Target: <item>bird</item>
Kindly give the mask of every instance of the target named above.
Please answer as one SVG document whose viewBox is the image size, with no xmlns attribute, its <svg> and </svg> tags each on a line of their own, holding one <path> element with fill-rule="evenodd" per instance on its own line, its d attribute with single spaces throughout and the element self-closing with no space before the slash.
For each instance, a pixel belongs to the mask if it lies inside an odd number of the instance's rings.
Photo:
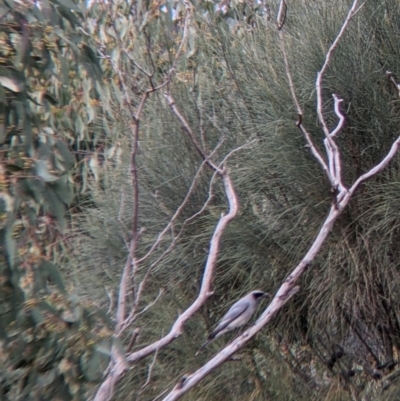
<svg viewBox="0 0 400 401">
<path fill-rule="evenodd" d="M 251 292 L 233 304 L 223 317 L 215 328 L 208 337 L 206 342 L 202 345 L 196 353 L 196 355 L 213 340 L 229 331 L 233 330 L 242 326 L 248 322 L 255 311 L 260 300 L 270 295 L 260 290 L 256 290 Z"/>
</svg>

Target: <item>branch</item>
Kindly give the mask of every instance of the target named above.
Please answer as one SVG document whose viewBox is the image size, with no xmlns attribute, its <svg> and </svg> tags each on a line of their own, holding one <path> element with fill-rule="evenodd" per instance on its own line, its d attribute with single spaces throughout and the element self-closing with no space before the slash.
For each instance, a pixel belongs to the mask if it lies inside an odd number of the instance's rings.
<svg viewBox="0 0 400 401">
<path fill-rule="evenodd" d="M 277 313 L 289 300 L 294 295 L 299 291 L 299 287 L 295 285 L 296 283 L 312 262 L 321 249 L 334 224 L 350 201 L 353 194 L 361 183 L 382 171 L 394 157 L 400 146 L 400 136 L 393 144 L 390 150 L 384 159 L 376 166 L 359 178 L 353 185 L 342 200 L 337 205 L 334 201 L 331 206 L 330 211 L 321 228 L 316 238 L 306 254 L 300 262 L 285 280 L 278 290 L 272 301 L 268 307 L 252 327 L 248 329 L 239 337 L 220 351 L 217 355 L 194 373 L 181 380 L 178 384 L 162 401 L 174 401 L 180 398 L 209 374 L 227 360 L 268 324 Z"/>
<path fill-rule="evenodd" d="M 284 32 L 281 28 L 279 32 L 280 43 L 284 61 L 286 75 L 288 80 L 290 90 L 292 98 L 297 110 L 298 116 L 298 120 L 296 124 L 303 134 L 306 140 L 307 145 L 310 149 L 312 153 L 319 163 L 327 175 L 329 180 L 333 183 L 328 167 L 325 161 L 320 153 L 317 149 L 312 140 L 310 135 L 304 126 L 302 122 L 303 118 L 303 112 L 297 97 L 292 77 L 285 47 Z M 279 22 L 277 22 L 278 26 L 279 28 Z"/>
<path fill-rule="evenodd" d="M 145 104 L 151 93 L 155 92 L 169 83 L 175 70 L 177 61 L 187 40 L 188 32 L 188 25 L 190 17 L 190 3 L 185 1 L 186 12 L 184 29 L 180 45 L 177 52 L 174 62 L 170 69 L 164 82 L 157 86 L 154 85 L 152 74 L 147 73 L 144 69 L 139 69 L 148 77 L 150 88 L 143 93 L 142 98 L 136 111 L 133 110 L 132 103 L 129 94 L 129 89 L 125 81 L 124 76 L 119 68 L 113 61 L 110 56 L 102 54 L 103 57 L 108 59 L 113 67 L 118 76 L 123 89 L 123 93 L 125 104 L 129 111 L 132 120 L 130 125 L 132 136 L 132 144 L 130 170 L 132 177 L 132 184 L 134 192 L 134 204 L 132 228 L 132 238 L 129 249 L 129 253 L 122 273 L 120 282 L 116 318 L 116 322 L 115 335 L 120 334 L 126 322 L 126 306 L 128 293 L 127 288 L 129 281 L 129 277 L 135 278 L 135 274 L 138 269 L 138 263 L 135 258 L 139 237 L 138 227 L 139 211 L 139 188 L 136 158 L 138 147 L 140 120 Z M 117 347 L 113 346 L 112 351 L 112 357 L 109 368 L 110 372 L 105 380 L 99 388 L 94 398 L 94 401 L 102 401 L 109 400 L 113 394 L 115 385 L 119 379 L 123 376 L 128 366 L 125 358 L 121 357 L 118 353 Z M 117 41 L 121 49 L 123 48 L 114 24 Z M 138 297 L 136 297 L 132 312 L 134 312 L 139 301 Z M 130 58 L 126 51 L 125 54 Z"/>
<path fill-rule="evenodd" d="M 158 294 L 156 298 L 151 302 L 146 305 L 140 312 L 136 313 L 136 308 L 133 308 L 130 314 L 124 322 L 120 330 L 116 335 L 118 338 L 122 333 L 137 317 L 138 316 L 144 313 L 149 309 L 155 304 L 157 303 L 164 291 L 163 289 L 160 289 Z M 143 280 L 139 286 L 138 292 L 143 288 L 145 279 Z"/>
<path fill-rule="evenodd" d="M 340 109 L 340 105 L 343 101 L 343 99 L 339 99 L 334 93 L 332 96 L 334 99 L 334 108 L 335 114 L 339 117 L 339 121 L 337 127 L 330 133 L 330 137 L 334 138 L 336 134 L 340 131 L 344 124 L 345 120 L 345 118 Z"/>
<path fill-rule="evenodd" d="M 332 55 L 343 35 L 350 21 L 360 8 L 357 9 L 358 0 L 354 0 L 345 20 L 338 34 L 326 54 L 324 63 L 317 75 L 316 85 L 317 99 L 317 115 L 326 138 L 324 142 L 328 158 L 329 175 L 332 187 L 342 193 L 348 192 L 342 181 L 340 155 L 339 150 L 333 138 L 339 131 L 343 125 L 344 121 L 344 118 L 339 110 L 339 103 L 342 101 L 334 95 L 336 114 L 340 115 L 340 119 L 337 127 L 331 134 L 324 117 L 323 112 L 322 80 L 330 62 Z"/>
<path fill-rule="evenodd" d="M 198 143 L 192 130 L 186 120 L 177 108 L 174 100 L 169 92 L 164 95 L 164 96 L 172 110 L 175 115 L 180 122 L 183 128 L 187 133 L 197 152 L 198 152 L 202 159 L 212 170 L 217 171 L 220 175 L 222 172 L 222 170 L 218 169 L 218 167 L 212 163 L 203 151 Z"/>
<path fill-rule="evenodd" d="M 330 133 L 324 118 L 323 113 L 323 108 L 322 85 L 322 80 L 329 64 L 331 60 L 332 54 L 337 46 L 345 31 L 350 21 L 357 11 L 357 6 L 358 0 L 354 0 L 352 6 L 349 11 L 345 20 L 337 36 L 332 44 L 328 50 L 325 57 L 325 61 L 321 69 L 318 73 L 316 82 L 317 96 L 317 112 L 319 120 L 321 124 L 326 137 L 330 137 Z"/>
<path fill-rule="evenodd" d="M 141 263 L 146 260 L 155 250 L 158 246 L 165 235 L 172 226 L 174 222 L 179 216 L 188 202 L 196 186 L 199 177 L 203 169 L 207 162 L 203 160 L 192 181 L 192 183 L 184 199 L 181 204 L 177 209 L 164 229 L 158 234 L 157 238 L 148 252 L 142 257 L 137 261 Z M 213 151 L 210 157 L 215 153 L 222 144 L 222 140 L 216 147 Z M 171 242 L 174 243 L 179 235 Z M 203 210 L 204 206 L 200 209 Z M 195 214 L 196 216 L 199 212 Z M 166 255 L 163 254 L 162 257 Z M 185 222 L 183 225 L 185 225 L 186 221 Z"/>
<path fill-rule="evenodd" d="M 337 96 L 333 94 L 334 102 L 334 107 L 335 111 L 339 118 L 338 124 L 334 131 L 325 138 L 324 143 L 328 157 L 329 172 L 331 179 L 331 184 L 333 188 L 338 189 L 340 193 L 345 193 L 348 191 L 342 181 L 341 164 L 340 156 L 340 152 L 334 140 L 334 136 L 340 131 L 344 124 L 345 120 L 339 109 L 339 105 L 343 100 L 338 98 Z"/>
<path fill-rule="evenodd" d="M 211 294 L 211 282 L 213 275 L 219 249 L 222 235 L 230 221 L 238 214 L 238 200 L 231 180 L 228 174 L 224 173 L 222 178 L 229 206 L 229 210 L 228 214 L 221 216 L 213 234 L 210 244 L 210 248 L 204 272 L 201 286 L 199 294 L 195 300 L 176 320 L 168 334 L 156 342 L 128 356 L 127 359 L 130 363 L 136 362 L 151 354 L 157 350 L 169 344 L 183 332 L 183 327 L 185 323 L 193 314 L 197 312 L 206 301 Z"/>
<path fill-rule="evenodd" d="M 248 329 L 239 337 L 223 349 L 212 359 L 192 374 L 183 376 L 176 386 L 163 400 L 168 401 L 174 401 L 180 398 L 209 374 L 226 361 L 269 323 L 272 319 L 299 290 L 295 284 L 310 265 L 320 251 L 336 221 L 350 201 L 355 192 L 361 183 L 374 176 L 384 169 L 394 157 L 400 146 L 400 137 L 393 143 L 391 149 L 383 160 L 369 171 L 358 178 L 348 191 L 341 182 L 341 167 L 340 152 L 333 138 L 342 129 L 345 119 L 340 110 L 341 99 L 334 95 L 334 109 L 339 121 L 335 129 L 330 133 L 323 116 L 322 107 L 322 79 L 331 58 L 332 53 L 343 34 L 350 20 L 357 11 L 357 0 L 355 0 L 339 33 L 328 52 L 323 66 L 317 77 L 317 111 L 319 119 L 326 137 L 324 141 L 328 157 L 329 168 L 315 147 L 309 134 L 302 125 L 302 111 L 296 95 L 285 51 L 282 29 L 284 22 L 282 15 L 283 9 L 286 16 L 286 4 L 282 0 L 277 22 L 280 33 L 282 49 L 284 57 L 286 71 L 293 100 L 298 111 L 299 119 L 297 125 L 303 133 L 314 155 L 330 179 L 331 183 L 335 184 L 339 192 L 331 205 L 329 213 L 311 246 L 303 258 L 281 285 L 271 303 L 253 326 Z"/>
<path fill-rule="evenodd" d="M 263 327 L 257 328 L 261 324 L 261 320 L 264 315 L 268 314 L 268 321 L 272 319 L 274 315 L 278 312 L 281 307 L 289 301 L 291 297 L 295 295 L 299 289 L 299 287 L 295 287 L 289 295 L 285 299 L 281 299 L 278 306 L 275 302 L 276 296 L 275 298 L 268 308 L 252 327 L 247 330 L 240 336 L 227 346 L 208 362 L 191 375 L 182 377 L 181 379 L 174 388 L 162 401 L 172 401 L 177 400 L 183 396 L 187 391 L 195 386 L 204 378 L 219 366 L 228 360 L 241 348 L 255 336 L 255 334 Z"/>
<path fill-rule="evenodd" d="M 392 145 L 390 150 L 388 153 L 379 164 L 372 168 L 366 173 L 359 177 L 349 190 L 345 198 L 348 197 L 350 198 L 355 192 L 359 186 L 361 184 L 372 177 L 376 175 L 386 167 L 394 157 L 399 149 L 400 145 L 400 135 Z"/>
</svg>

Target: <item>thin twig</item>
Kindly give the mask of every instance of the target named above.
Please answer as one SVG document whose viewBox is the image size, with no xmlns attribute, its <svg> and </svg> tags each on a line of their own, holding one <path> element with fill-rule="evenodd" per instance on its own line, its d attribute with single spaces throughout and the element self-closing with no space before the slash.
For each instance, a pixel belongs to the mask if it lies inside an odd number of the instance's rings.
<svg viewBox="0 0 400 401">
<path fill-rule="evenodd" d="M 322 84 L 322 80 L 329 64 L 331 60 L 332 55 L 343 35 L 350 21 L 354 15 L 357 9 L 358 0 L 354 0 L 352 6 L 349 11 L 345 20 L 339 32 L 334 41 L 328 50 L 326 54 L 324 63 L 321 69 L 318 73 L 316 82 L 317 98 L 317 112 L 319 120 L 321 124 L 326 137 L 329 137 L 330 133 L 323 114 L 323 107 Z"/>
<path fill-rule="evenodd" d="M 199 177 L 202 172 L 206 162 L 203 161 L 200 166 L 195 175 L 193 179 L 190 187 L 186 194 L 184 199 L 173 215 L 170 219 L 168 223 L 162 231 L 158 234 L 157 238 L 154 242 L 149 251 L 142 257 L 138 261 L 141 263 L 146 260 L 149 256 L 153 254 L 153 253 L 160 243 L 166 234 L 170 229 L 175 220 L 179 217 L 182 212 L 190 199 L 193 192 L 196 187 Z"/>
<path fill-rule="evenodd" d="M 154 305 L 156 304 L 164 292 L 164 290 L 160 289 L 158 294 L 156 298 L 151 302 L 146 305 L 140 312 L 136 313 L 135 314 L 136 308 L 132 309 L 131 313 L 123 323 L 123 324 L 120 330 L 117 334 L 116 334 L 118 338 L 124 330 L 130 325 L 131 325 L 136 318 L 140 315 L 144 313 Z M 143 288 L 144 284 L 141 283 Z"/>
<path fill-rule="evenodd" d="M 183 128 L 187 133 L 190 139 L 196 150 L 202 158 L 210 168 L 216 171 L 220 174 L 222 174 L 222 171 L 219 171 L 217 166 L 209 160 L 209 157 L 204 153 L 196 139 L 194 134 L 191 128 L 177 107 L 173 98 L 168 91 L 164 96 L 173 112 L 180 122 Z"/>
<path fill-rule="evenodd" d="M 331 137 L 333 138 L 342 128 L 344 124 L 345 120 L 345 118 L 343 114 L 340 109 L 340 105 L 343 101 L 343 99 L 339 99 L 334 93 L 332 96 L 334 99 L 334 110 L 339 119 L 339 121 L 336 127 L 330 134 Z"/>
<path fill-rule="evenodd" d="M 136 341 L 138 337 L 140 332 L 140 328 L 135 328 L 135 329 L 132 333 L 132 335 L 130 343 L 129 343 L 127 348 L 127 352 L 130 352 L 132 350 L 133 346 Z"/>
<path fill-rule="evenodd" d="M 144 389 L 149 384 L 151 377 L 152 371 L 156 361 L 158 355 L 158 351 L 160 350 L 157 349 L 154 354 L 154 356 L 152 362 L 149 367 L 148 374 L 146 382 L 142 385 L 141 389 Z"/>
<path fill-rule="evenodd" d="M 177 318 L 170 331 L 167 335 L 154 343 L 138 351 L 131 354 L 127 358 L 130 363 L 134 363 L 153 353 L 158 348 L 162 348 L 171 342 L 183 332 L 183 325 L 191 316 L 199 310 L 211 294 L 210 288 L 219 249 L 221 237 L 227 226 L 230 222 L 238 213 L 238 200 L 230 176 L 225 172 L 222 177 L 229 206 L 229 210 L 227 214 L 221 216 L 215 229 L 210 243 L 210 247 L 199 294 L 192 304 Z"/>
<path fill-rule="evenodd" d="M 162 232 L 158 235 L 156 240 L 147 254 L 137 261 L 141 263 L 151 255 L 156 249 L 168 230 L 172 230 L 174 222 L 184 209 L 185 206 L 188 202 L 193 191 L 195 187 L 195 184 L 203 168 L 206 164 L 204 160 L 200 166 L 193 180 L 190 188 L 183 201 L 174 214 L 167 225 Z M 203 213 L 206 208 L 210 202 L 212 198 L 212 187 L 215 177 L 216 173 L 215 171 L 210 181 L 210 185 L 209 194 L 208 198 L 203 205 L 200 210 L 184 221 L 177 235 L 172 235 L 172 240 L 170 244 L 166 250 L 151 264 L 147 271 L 145 279 L 149 273 L 165 256 L 171 252 L 182 233 L 187 224 L 202 213 Z M 215 153 L 216 153 L 220 146 L 222 145 L 223 141 L 221 141 L 215 148 L 211 154 L 210 157 Z"/>
<path fill-rule="evenodd" d="M 298 99 L 295 88 L 291 72 L 286 50 L 285 45 L 284 30 L 280 29 L 279 32 L 279 36 L 281 49 L 284 61 L 286 76 L 288 80 L 290 90 L 292 98 L 296 108 L 298 116 L 298 121 L 296 124 L 303 134 L 312 153 L 325 172 L 332 185 L 333 185 L 333 180 L 331 176 L 327 165 L 324 159 L 316 147 L 312 140 L 311 136 L 306 129 L 303 124 L 303 112 Z"/>
<path fill-rule="evenodd" d="M 132 239 L 130 244 L 128 256 L 120 279 L 116 318 L 116 324 L 115 333 L 120 333 L 126 317 L 127 289 L 130 275 L 134 279 L 139 266 L 135 259 L 139 236 L 138 230 L 139 208 L 139 192 L 138 175 L 136 159 L 138 147 L 140 122 L 140 117 L 150 94 L 163 87 L 171 80 L 176 67 L 178 59 L 187 40 L 190 11 L 189 3 L 186 0 L 185 5 L 186 9 L 185 26 L 180 45 L 174 62 L 165 80 L 157 86 L 154 85 L 153 76 L 145 73 L 148 77 L 150 88 L 143 93 L 142 98 L 136 111 L 134 112 L 127 85 L 121 71 L 109 55 L 101 54 L 109 60 L 117 74 L 123 89 L 124 101 L 132 119 L 130 126 L 132 135 L 132 145 L 130 170 L 132 177 L 132 183 L 134 191 L 134 205 L 132 227 Z M 110 372 L 99 388 L 94 398 L 94 401 L 104 401 L 109 400 L 113 393 L 116 382 L 122 377 L 126 369 L 126 360 L 118 356 L 115 345 L 112 352 L 112 359 L 110 368 Z M 137 305 L 139 300 L 137 298 L 133 310 Z M 119 40 L 120 49 L 122 48 L 121 41 Z M 115 37 L 119 38 L 118 33 Z"/>
</svg>

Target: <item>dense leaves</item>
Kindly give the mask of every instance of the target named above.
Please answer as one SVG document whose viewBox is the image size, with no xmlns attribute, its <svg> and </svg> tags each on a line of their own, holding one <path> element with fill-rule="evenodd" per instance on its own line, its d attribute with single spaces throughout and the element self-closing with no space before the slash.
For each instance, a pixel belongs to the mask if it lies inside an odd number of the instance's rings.
<svg viewBox="0 0 400 401">
<path fill-rule="evenodd" d="M 78 29 L 85 11 L 73 2 L 64 0 L 33 5 L 10 1 L 0 2 L 0 150 L 1 154 L 0 177 L 1 222 L 0 229 L 1 256 L 0 261 L 0 339 L 1 343 L 0 398 L 6 400 L 55 400 L 87 400 L 89 385 L 100 380 L 109 358 L 108 341 L 112 324 L 97 315 L 95 305 L 69 296 L 59 269 L 59 242 L 67 223 L 67 211 L 84 177 L 77 175 L 75 149 L 91 149 L 93 130 L 89 133 L 89 125 L 95 118 L 98 93 L 95 88 L 102 85 L 101 67 L 90 46 Z M 97 345 L 105 341 L 102 349 Z"/>
</svg>

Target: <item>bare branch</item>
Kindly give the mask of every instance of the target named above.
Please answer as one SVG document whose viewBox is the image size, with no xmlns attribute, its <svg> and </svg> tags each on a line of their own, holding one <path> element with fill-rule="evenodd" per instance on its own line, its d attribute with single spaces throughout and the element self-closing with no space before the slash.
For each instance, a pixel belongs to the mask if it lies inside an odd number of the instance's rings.
<svg viewBox="0 0 400 401">
<path fill-rule="evenodd" d="M 313 142 L 310 135 L 302 123 L 302 122 L 298 123 L 297 124 L 297 125 L 303 134 L 307 142 L 307 147 L 309 147 L 313 155 L 317 160 L 326 174 L 331 183 L 333 184 L 333 180 L 331 179 L 329 170 L 327 165 L 321 154 L 319 152 Z"/>
<path fill-rule="evenodd" d="M 133 308 L 130 314 L 124 322 L 120 330 L 116 335 L 119 337 L 124 329 L 126 329 L 136 318 L 138 316 L 144 313 L 149 309 L 155 304 L 157 303 L 164 291 L 163 289 L 160 289 L 158 294 L 156 298 L 151 302 L 144 307 L 140 312 L 136 313 L 136 308 Z M 144 285 L 140 286 L 143 287 L 143 286 Z"/>
<path fill-rule="evenodd" d="M 298 121 L 296 124 L 299 128 L 303 134 L 312 153 L 319 163 L 327 175 L 333 185 L 333 181 L 331 176 L 327 165 L 324 159 L 320 153 L 317 149 L 312 140 L 310 135 L 304 126 L 302 122 L 303 116 L 303 112 L 297 97 L 292 77 L 288 60 L 285 46 L 284 31 L 280 29 L 279 33 L 280 43 L 284 61 L 286 75 L 288 80 L 290 90 L 292 98 L 297 110 L 298 116 Z"/>
<path fill-rule="evenodd" d="M 193 179 L 190 187 L 184 199 L 179 207 L 178 207 L 168 223 L 162 231 L 158 234 L 157 238 L 153 244 L 148 252 L 141 258 L 137 261 L 140 263 L 146 260 L 154 251 L 158 246 L 166 234 L 170 229 L 174 222 L 179 216 L 187 204 L 193 192 L 196 187 L 197 183 L 199 177 L 202 172 L 205 165 L 205 161 L 203 161 L 200 166 Z"/>
<path fill-rule="evenodd" d="M 339 121 L 337 126 L 330 134 L 330 135 L 332 138 L 340 131 L 344 124 L 345 120 L 345 118 L 340 109 L 340 105 L 343 101 L 343 99 L 339 99 L 335 94 L 333 94 L 334 102 L 334 108 L 335 114 L 339 117 Z"/>
<path fill-rule="evenodd" d="M 284 32 L 280 30 L 279 34 L 281 49 L 284 61 L 286 75 L 289 83 L 289 86 L 292 98 L 297 110 L 297 112 L 301 117 L 303 114 L 303 112 L 299 103 L 296 93 L 289 64 L 285 47 Z"/>
<path fill-rule="evenodd" d="M 331 185 L 340 192 L 348 192 L 342 181 L 340 155 L 339 150 L 333 138 L 340 130 L 344 122 L 344 118 L 339 109 L 340 100 L 334 96 L 335 104 L 335 110 L 340 119 L 336 128 L 331 135 L 323 114 L 322 80 L 330 62 L 333 52 L 341 39 L 351 19 L 359 9 L 357 9 L 358 0 L 354 0 L 345 20 L 339 32 L 334 41 L 328 50 L 325 57 L 325 61 L 321 69 L 318 73 L 316 82 L 317 102 L 317 114 L 326 138 L 324 142 L 328 158 L 328 166 L 330 175 Z"/>
<path fill-rule="evenodd" d="M 340 104 L 343 100 L 338 98 L 337 96 L 333 94 L 334 102 L 334 109 L 339 118 L 338 124 L 334 131 L 332 131 L 324 141 L 325 146 L 328 157 L 330 175 L 333 181 L 332 183 L 334 188 L 336 188 L 341 192 L 348 192 L 342 181 L 341 163 L 340 156 L 340 152 L 333 138 L 342 128 L 344 124 L 345 119 L 339 108 Z"/>
<path fill-rule="evenodd" d="M 312 262 L 324 244 L 336 221 L 350 201 L 352 196 L 361 183 L 375 175 L 388 165 L 397 152 L 400 146 L 400 137 L 395 141 L 387 155 L 379 164 L 357 179 L 348 191 L 341 182 L 341 167 L 340 152 L 334 140 L 335 135 L 342 129 L 345 119 L 340 109 L 341 99 L 334 95 L 334 109 L 339 121 L 335 129 L 330 133 L 323 116 L 322 105 L 322 79 L 334 50 L 343 34 L 347 25 L 356 12 L 357 0 L 355 0 L 337 37 L 327 53 L 325 62 L 321 70 L 318 74 L 316 85 L 317 89 L 317 110 L 320 122 L 326 137 L 324 141 L 328 155 L 329 169 L 313 144 L 309 135 L 302 125 L 302 112 L 294 88 L 285 51 L 283 37 L 281 36 L 285 62 L 286 70 L 293 99 L 299 114 L 299 120 L 297 124 L 302 131 L 315 156 L 330 178 L 331 182 L 334 181 L 339 192 L 332 203 L 329 213 L 308 252 L 281 285 L 271 303 L 254 325 L 247 330 L 239 337 L 223 349 L 213 358 L 193 374 L 183 376 L 171 392 L 165 397 L 163 401 L 174 401 L 180 398 L 210 373 L 227 360 L 261 330 L 277 313 L 300 288 L 294 285 Z M 392 82 L 398 87 L 393 77 Z"/>
<path fill-rule="evenodd" d="M 126 297 L 127 293 L 127 286 L 129 274 L 133 259 L 132 256 L 136 248 L 136 243 L 133 239 L 130 246 L 129 254 L 124 267 L 123 272 L 121 276 L 119 288 L 117 308 L 116 318 L 117 322 L 116 328 L 116 332 L 119 332 L 125 318 L 126 303 L 127 301 Z"/>
<path fill-rule="evenodd" d="M 221 216 L 213 234 L 210 244 L 210 248 L 204 272 L 199 295 L 195 300 L 176 320 L 168 334 L 156 342 L 138 351 L 131 354 L 127 358 L 130 363 L 136 362 L 153 353 L 157 349 L 164 347 L 170 343 L 183 332 L 183 325 L 191 316 L 199 310 L 211 294 L 211 282 L 213 275 L 222 235 L 227 226 L 233 218 L 237 215 L 238 209 L 238 200 L 231 180 L 228 174 L 224 173 L 222 177 L 229 206 L 229 210 L 228 214 Z"/>
<path fill-rule="evenodd" d="M 201 214 L 202 214 L 207 207 L 211 201 L 213 197 L 213 185 L 217 175 L 217 172 L 215 171 L 210 181 L 209 188 L 209 195 L 207 199 L 199 211 L 198 211 L 184 221 L 180 230 L 178 234 L 174 238 L 167 250 L 154 262 L 152 264 L 149 268 L 152 268 L 168 253 L 172 250 L 176 242 L 182 234 L 185 227 L 190 221 L 192 221 Z M 218 168 L 222 169 L 223 166 L 233 154 L 237 152 L 250 146 L 253 143 L 257 140 L 253 140 L 233 150 L 227 155 L 224 157 L 223 161 L 219 164 Z M 217 148 L 212 152 L 214 153 Z M 203 164 L 205 163 L 203 160 Z"/>
<path fill-rule="evenodd" d="M 136 328 L 132 333 L 132 335 L 130 343 L 128 344 L 127 351 L 130 352 L 138 337 L 139 337 L 140 329 L 141 328 Z"/>
<path fill-rule="evenodd" d="M 337 126 L 334 131 L 330 134 L 330 137 L 325 139 L 324 142 L 328 155 L 331 170 L 330 172 L 334 179 L 334 184 L 333 189 L 337 188 L 339 192 L 337 196 L 338 202 L 342 199 L 348 191 L 342 181 L 342 168 L 339 149 L 337 147 L 333 137 L 341 130 L 345 120 L 344 117 L 339 108 L 342 101 L 342 99 L 340 99 L 333 93 L 334 102 L 335 106 L 334 105 L 335 113 L 339 116 L 339 121 Z"/>
<path fill-rule="evenodd" d="M 166 93 L 164 96 L 167 101 L 173 112 L 180 122 L 183 128 L 189 136 L 196 150 L 209 167 L 217 172 L 222 173 L 218 168 L 218 167 L 211 162 L 208 157 L 203 151 L 198 143 L 192 130 L 186 120 L 180 112 L 176 106 L 175 102 L 170 93 Z"/>
<path fill-rule="evenodd" d="M 331 60 L 332 54 L 342 37 L 350 21 L 356 12 L 357 8 L 358 0 L 354 0 L 352 6 L 349 11 L 345 20 L 339 32 L 334 41 L 328 50 L 325 57 L 325 61 L 321 69 L 318 73 L 316 82 L 317 98 L 317 109 L 318 117 L 323 129 L 325 136 L 329 137 L 330 133 L 323 114 L 323 107 L 322 84 L 322 80 L 329 64 Z"/>
<path fill-rule="evenodd" d="M 286 0 L 281 0 L 280 3 L 279 9 L 276 22 L 277 22 L 277 26 L 278 30 L 281 30 L 285 24 L 287 12 L 287 5 L 285 1 Z"/>
<path fill-rule="evenodd" d="M 185 220 L 182 225 L 178 234 L 173 236 L 173 238 L 168 248 L 151 264 L 146 273 L 144 278 L 138 287 L 136 299 L 140 299 L 140 295 L 143 290 L 144 286 L 149 274 L 152 270 L 167 254 L 171 252 L 180 236 L 181 236 L 186 225 L 195 218 L 204 212 L 204 211 L 209 204 L 213 196 L 212 188 L 216 175 L 215 171 L 210 181 L 209 190 L 209 195 L 207 199 L 199 211 L 195 213 L 190 217 Z M 167 231 L 173 227 L 173 223 L 185 206 L 188 201 L 197 176 L 202 170 L 202 168 L 205 164 L 204 160 L 196 174 L 188 193 L 183 202 L 178 208 L 177 211 L 163 231 L 159 235 L 156 241 L 153 245 L 149 252 L 142 258 L 138 261 L 140 262 L 150 256 L 154 251 Z M 221 141 L 214 150 L 212 154 L 217 151 L 217 150 L 222 143 Z M 135 312 L 132 310 L 131 315 Z M 136 304 L 139 301 L 135 301 Z"/>
<path fill-rule="evenodd" d="M 134 194 L 134 204 L 132 228 L 132 238 L 129 249 L 129 253 L 122 273 L 120 282 L 116 318 L 116 325 L 115 332 L 117 335 L 123 330 L 125 319 L 129 277 L 135 278 L 135 274 L 139 267 L 135 258 L 139 237 L 138 229 L 139 209 L 139 188 L 136 158 L 138 148 L 140 119 L 145 104 L 150 94 L 168 84 L 172 77 L 175 70 L 178 59 L 187 40 L 188 32 L 188 25 L 190 17 L 190 3 L 185 1 L 186 14 L 185 17 L 185 25 L 181 41 L 174 62 L 167 75 L 167 77 L 160 85 L 155 86 L 153 82 L 153 76 L 142 69 L 141 70 L 148 78 L 150 86 L 143 94 L 136 112 L 134 112 L 127 85 L 121 71 L 111 58 L 107 55 L 102 54 L 102 56 L 108 59 L 116 72 L 122 85 L 125 104 L 129 111 L 132 121 L 130 125 L 132 136 L 132 144 L 130 170 L 132 178 L 132 183 Z M 112 396 L 116 382 L 122 377 L 127 368 L 125 359 L 119 357 L 115 345 L 112 350 L 112 359 L 110 367 L 110 372 L 107 377 L 98 390 L 93 401 L 103 401 L 107 400 Z M 131 313 L 134 313 L 139 300 L 137 296 Z M 129 57 L 128 52 L 124 53 Z M 118 39 L 118 34 L 116 31 L 116 36 Z"/>
<path fill-rule="evenodd" d="M 123 49 L 124 54 L 127 56 L 127 57 L 137 69 L 138 69 L 145 75 L 149 78 L 151 78 L 154 74 L 154 72 L 152 73 L 147 72 L 144 68 L 135 61 L 130 55 L 126 49 Z"/>
<path fill-rule="evenodd" d="M 156 361 L 158 354 L 158 349 L 157 349 L 154 354 L 153 360 L 149 367 L 148 376 L 146 382 L 142 385 L 142 389 L 144 389 L 149 384 L 151 377 L 152 371 Z"/>
<path fill-rule="evenodd" d="M 227 346 L 208 362 L 191 375 L 184 375 L 174 388 L 162 401 L 174 401 L 179 399 L 189 390 L 194 387 L 204 378 L 219 366 L 228 360 L 241 348 L 255 336 L 256 334 L 263 326 L 259 327 L 261 323 L 261 319 L 266 316 L 269 322 L 275 315 L 290 299 L 293 296 L 298 292 L 299 287 L 294 287 L 290 293 L 288 293 L 286 297 L 279 300 L 278 301 L 276 296 L 268 308 L 252 327 L 247 330 Z"/>
<path fill-rule="evenodd" d="M 399 149 L 400 145 L 400 135 L 393 144 L 389 152 L 379 164 L 372 168 L 366 173 L 359 177 L 356 181 L 351 187 L 345 197 L 351 197 L 355 192 L 361 183 L 376 175 L 386 167 L 394 157 Z"/>
</svg>

